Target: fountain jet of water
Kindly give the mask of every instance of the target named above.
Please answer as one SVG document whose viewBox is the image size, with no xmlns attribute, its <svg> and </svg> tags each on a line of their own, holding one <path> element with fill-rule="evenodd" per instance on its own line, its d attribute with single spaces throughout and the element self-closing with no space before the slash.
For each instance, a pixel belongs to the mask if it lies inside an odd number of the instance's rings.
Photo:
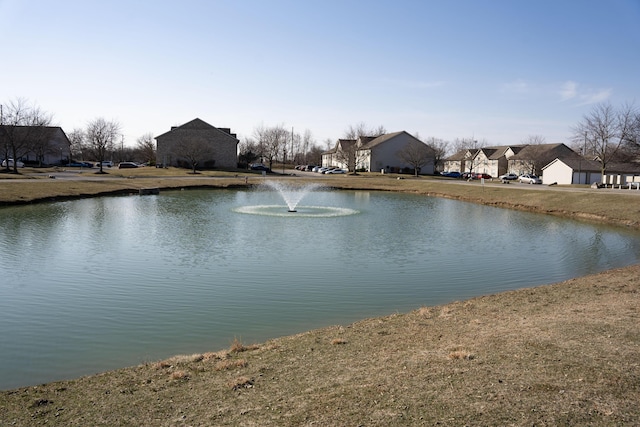
<svg viewBox="0 0 640 427">
<path fill-rule="evenodd" d="M 320 184 L 314 183 L 309 183 L 298 185 L 289 184 L 281 181 L 271 180 L 265 182 L 265 184 L 279 193 L 287 205 L 288 209 L 288 212 L 297 212 L 296 208 L 301 200 L 310 192 L 316 188 L 320 187 Z"/>
</svg>

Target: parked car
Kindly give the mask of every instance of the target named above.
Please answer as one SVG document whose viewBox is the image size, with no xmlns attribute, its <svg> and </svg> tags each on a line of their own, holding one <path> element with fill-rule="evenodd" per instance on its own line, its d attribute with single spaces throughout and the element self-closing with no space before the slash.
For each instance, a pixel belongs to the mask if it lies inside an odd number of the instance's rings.
<svg viewBox="0 0 640 427">
<path fill-rule="evenodd" d="M 83 167 L 92 168 L 93 166 L 93 164 L 88 162 L 80 161 L 73 161 L 65 165 L 67 167 Z"/>
<path fill-rule="evenodd" d="M 477 173 L 476 175 L 475 173 L 474 179 L 492 179 L 492 176 L 486 173 Z"/>
<path fill-rule="evenodd" d="M 462 177 L 462 174 L 460 172 L 450 171 L 444 171 L 440 173 L 441 175 L 442 176 L 454 178 L 458 178 Z"/>
<path fill-rule="evenodd" d="M 321 166 L 316 166 L 312 168 L 312 172 L 319 172 L 319 170 L 323 167 Z"/>
<path fill-rule="evenodd" d="M 542 184 L 542 180 L 538 177 L 536 175 L 530 174 L 522 174 L 518 179 L 519 183 L 538 184 Z"/>
<path fill-rule="evenodd" d="M 113 162 L 111 161 L 103 161 L 100 163 L 99 161 L 97 165 L 99 167 L 101 163 L 103 167 L 109 167 L 109 168 L 113 166 Z"/>
<path fill-rule="evenodd" d="M 518 179 L 518 175 L 514 173 L 506 173 L 508 174 L 500 175 L 499 178 L 501 180 L 516 180 Z"/>
<path fill-rule="evenodd" d="M 346 171 L 340 168 L 333 168 L 335 169 L 331 169 L 325 172 L 325 174 L 345 174 L 346 172 Z"/>
<path fill-rule="evenodd" d="M 268 167 L 262 164 L 251 164 L 250 167 L 251 170 L 262 171 L 264 171 L 269 172 L 270 170 Z"/>
<path fill-rule="evenodd" d="M 132 162 L 121 162 L 118 167 L 119 169 L 128 168 L 137 168 L 138 166 L 136 163 Z"/>
<path fill-rule="evenodd" d="M 10 167 L 14 167 L 14 159 L 8 159 L 9 168 Z M 25 166 L 23 162 L 19 160 L 17 162 L 17 167 L 19 167 L 21 168 Z M 1 166 L 3 167 L 7 167 L 7 160 L 3 160 Z"/>
<path fill-rule="evenodd" d="M 470 172 L 465 172 L 462 174 L 462 178 L 467 180 L 470 179 L 474 179 L 476 173 Z"/>
</svg>

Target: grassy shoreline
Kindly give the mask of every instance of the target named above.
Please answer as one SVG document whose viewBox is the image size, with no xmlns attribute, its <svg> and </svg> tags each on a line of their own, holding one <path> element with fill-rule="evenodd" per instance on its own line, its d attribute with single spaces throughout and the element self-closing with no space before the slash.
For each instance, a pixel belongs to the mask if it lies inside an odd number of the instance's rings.
<svg viewBox="0 0 640 427">
<path fill-rule="evenodd" d="M 499 207 L 554 215 L 640 229 L 640 191 L 632 191 L 564 187 L 528 186 L 499 184 L 494 182 L 483 186 L 477 181 L 471 183 L 433 178 L 409 178 L 374 174 L 356 176 L 334 176 L 327 178 L 316 179 L 305 176 L 269 176 L 269 179 L 283 179 L 299 185 L 311 181 L 339 189 L 397 191 L 447 198 Z M 142 188 L 157 188 L 164 190 L 187 188 L 244 188 L 261 184 L 264 178 L 257 174 L 214 172 L 195 176 L 183 173 L 179 175 L 162 175 L 163 169 L 151 176 L 139 171 L 137 176 L 127 170 L 127 174 L 113 173 L 100 177 L 93 173 L 85 173 L 74 179 L 56 180 L 38 178 L 24 180 L 0 179 L 0 206 L 15 205 L 89 197 L 129 194 L 136 194 Z"/>
<path fill-rule="evenodd" d="M 67 381 L 0 392 L 0 425 L 475 425 L 640 425 L 640 288 L 640 266 L 636 265 L 549 285 L 483 296 L 460 302 L 320 329 L 251 346 L 236 341 L 228 350 L 212 349 L 211 353 L 182 356 Z M 578 191 L 451 183 L 438 180 L 360 176 L 318 180 L 331 187 L 364 190 L 405 191 L 640 229 L 640 197 L 616 192 Z M 37 179 L 27 182 L 0 182 L 0 204 L 27 203 L 111 194 L 136 193 L 139 188 L 174 189 L 192 187 L 232 188 L 258 184 L 261 178 L 230 175 L 209 177 L 151 177 L 115 178 L 98 181 Z"/>
</svg>

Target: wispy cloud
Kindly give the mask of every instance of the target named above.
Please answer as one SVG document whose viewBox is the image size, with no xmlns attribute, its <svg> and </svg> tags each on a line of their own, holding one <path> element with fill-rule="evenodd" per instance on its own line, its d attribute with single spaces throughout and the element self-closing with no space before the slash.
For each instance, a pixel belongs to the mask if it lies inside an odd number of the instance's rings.
<svg viewBox="0 0 640 427">
<path fill-rule="evenodd" d="M 560 96 L 562 101 L 566 101 L 575 98 L 577 95 L 577 91 L 578 85 L 576 82 L 572 81 L 566 81 L 562 86 L 560 92 Z"/>
<path fill-rule="evenodd" d="M 580 95 L 580 105 L 587 105 L 602 102 L 610 98 L 612 91 L 611 87 L 606 89 L 602 89 L 595 91 L 590 91 L 586 93 Z"/>
<path fill-rule="evenodd" d="M 610 88 L 599 89 L 585 88 L 581 87 L 577 82 L 572 81 L 568 81 L 563 83 L 559 91 L 561 101 L 576 101 L 577 105 L 581 106 L 599 103 L 609 99 L 612 93 L 612 89 Z"/>
</svg>

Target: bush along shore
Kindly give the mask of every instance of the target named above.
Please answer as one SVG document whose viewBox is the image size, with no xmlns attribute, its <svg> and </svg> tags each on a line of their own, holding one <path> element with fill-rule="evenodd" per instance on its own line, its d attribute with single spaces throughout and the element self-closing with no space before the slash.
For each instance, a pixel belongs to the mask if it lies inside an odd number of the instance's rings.
<svg viewBox="0 0 640 427">
<path fill-rule="evenodd" d="M 555 284 L 483 296 L 464 301 L 320 329 L 257 344 L 235 341 L 226 349 L 213 349 L 206 353 L 180 356 L 76 379 L 0 392 L 0 425 L 132 425 L 488 425 L 640 425 L 640 266 L 630 266 Z M 604 222 L 636 228 L 640 199 L 619 194 L 585 193 L 550 190 L 521 190 L 526 196 L 507 190 L 415 180 L 388 181 L 347 177 L 331 181 L 333 186 L 416 192 L 492 204 Z M 82 197 L 93 192 L 79 187 L 64 197 Z"/>
</svg>

